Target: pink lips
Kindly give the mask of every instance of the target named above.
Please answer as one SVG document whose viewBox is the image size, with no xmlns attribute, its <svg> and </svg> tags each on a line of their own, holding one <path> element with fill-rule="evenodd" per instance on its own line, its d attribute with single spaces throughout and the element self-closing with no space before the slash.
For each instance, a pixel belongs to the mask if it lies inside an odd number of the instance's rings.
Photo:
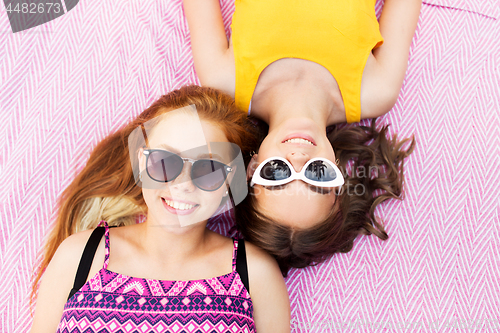
<svg viewBox="0 0 500 333">
<path fill-rule="evenodd" d="M 176 201 L 193 205 L 195 205 L 194 207 L 188 210 L 179 210 L 172 207 L 167 204 L 164 198 L 161 199 L 164 206 L 170 213 L 177 215 L 186 215 L 190 214 L 196 210 L 199 206 L 200 205 L 191 202 L 179 200 L 174 200 Z M 174 201 L 172 199 L 168 198 L 168 200 Z"/>
<path fill-rule="evenodd" d="M 281 142 L 284 143 L 288 140 L 296 138 L 299 138 L 307 140 L 313 143 L 314 146 L 316 146 L 316 143 L 312 137 L 308 135 L 300 133 L 294 133 L 296 134 L 291 134 L 285 137 L 285 139 Z M 301 145 L 303 145 L 302 143 Z"/>
</svg>

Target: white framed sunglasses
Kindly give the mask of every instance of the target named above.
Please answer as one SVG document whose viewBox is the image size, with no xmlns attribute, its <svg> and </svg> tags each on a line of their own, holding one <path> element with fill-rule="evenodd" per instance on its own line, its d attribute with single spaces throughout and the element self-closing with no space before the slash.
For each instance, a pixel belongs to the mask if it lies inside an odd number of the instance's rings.
<svg viewBox="0 0 500 333">
<path fill-rule="evenodd" d="M 270 157 L 259 164 L 254 173 L 249 186 L 253 186 L 256 184 L 266 186 L 277 186 L 285 184 L 297 179 L 301 180 L 314 186 L 321 187 L 337 187 L 344 184 L 344 178 L 338 167 L 330 160 L 323 158 L 313 158 L 306 162 L 300 172 L 296 172 L 292 165 L 287 159 L 280 157 Z"/>
</svg>

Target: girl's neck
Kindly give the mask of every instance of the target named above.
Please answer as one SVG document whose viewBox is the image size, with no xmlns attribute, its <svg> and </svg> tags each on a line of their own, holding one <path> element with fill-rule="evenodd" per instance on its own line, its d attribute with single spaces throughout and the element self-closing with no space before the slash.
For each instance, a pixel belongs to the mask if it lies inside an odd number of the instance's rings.
<svg viewBox="0 0 500 333">
<path fill-rule="evenodd" d="M 187 258 L 199 255 L 205 249 L 208 242 L 209 232 L 206 226 L 206 221 L 184 227 L 176 226 L 162 226 L 152 221 L 145 221 L 137 231 L 137 236 L 139 243 L 148 256 L 171 262 L 182 262 Z"/>
<path fill-rule="evenodd" d="M 258 102 L 255 106 L 256 112 L 253 114 L 267 123 L 270 131 L 279 126 L 286 120 L 292 118 L 306 118 L 312 120 L 322 128 L 326 128 L 328 120 L 332 111 L 331 97 L 322 89 L 318 89 L 313 85 L 294 82 L 288 82 L 286 83 L 271 87 L 260 93 Z"/>
</svg>

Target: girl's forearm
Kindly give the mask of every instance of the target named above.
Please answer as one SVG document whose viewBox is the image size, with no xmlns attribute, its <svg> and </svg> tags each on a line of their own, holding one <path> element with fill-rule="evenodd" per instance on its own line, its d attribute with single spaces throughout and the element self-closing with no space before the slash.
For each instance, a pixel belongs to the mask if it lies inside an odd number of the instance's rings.
<svg viewBox="0 0 500 333">
<path fill-rule="evenodd" d="M 184 0 L 183 5 L 190 32 L 191 40 L 191 46 L 196 70 L 199 77 L 202 82 L 210 78 L 212 69 L 220 67 L 219 64 L 224 55 L 226 54 L 229 46 L 224 27 L 219 1 L 217 0 Z"/>
</svg>

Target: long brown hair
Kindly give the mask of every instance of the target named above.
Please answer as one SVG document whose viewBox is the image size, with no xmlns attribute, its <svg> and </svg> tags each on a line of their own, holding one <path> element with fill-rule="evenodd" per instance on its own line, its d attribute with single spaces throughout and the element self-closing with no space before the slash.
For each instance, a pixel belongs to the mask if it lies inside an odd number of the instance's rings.
<svg viewBox="0 0 500 333">
<path fill-rule="evenodd" d="M 236 223 L 245 239 L 264 249 L 276 258 L 285 277 L 290 267 L 301 268 L 322 262 L 337 252 L 349 252 L 352 248 L 354 239 L 360 234 L 374 234 L 384 241 L 389 237 L 383 227 L 377 220 L 374 214 L 376 206 L 389 198 L 402 199 L 404 176 L 403 170 L 405 158 L 414 150 L 415 138 L 398 141 L 396 134 L 390 139 L 386 138 L 388 124 L 377 131 L 374 118 L 369 126 L 346 127 L 337 125 L 331 128 L 328 138 L 339 161 L 339 168 L 344 173 L 345 182 L 329 215 L 326 219 L 307 229 L 295 229 L 279 224 L 258 211 L 253 189 L 249 186 L 249 196 L 235 208 Z M 405 143 L 409 143 L 408 147 L 404 149 Z M 359 174 L 362 169 L 363 175 Z"/>
<path fill-rule="evenodd" d="M 80 231 L 95 228 L 100 220 L 106 220 L 109 225 L 127 225 L 136 223 L 139 216 L 147 213 L 147 207 L 143 198 L 142 189 L 136 185 L 129 155 L 128 138 L 134 129 L 152 119 L 169 111 L 194 104 L 201 119 L 211 122 L 221 128 L 229 142 L 237 144 L 245 157 L 249 155 L 250 149 L 255 146 L 255 137 L 253 127 L 248 121 L 246 114 L 238 110 L 233 99 L 229 96 L 212 88 L 195 86 L 186 86 L 162 96 L 135 119 L 114 133 L 108 135 L 94 148 L 84 168 L 64 191 L 58 200 L 56 221 L 43 248 L 43 255 L 35 271 L 30 300 L 30 308 L 35 296 L 42 275 L 61 242 L 72 234 Z"/>
</svg>

